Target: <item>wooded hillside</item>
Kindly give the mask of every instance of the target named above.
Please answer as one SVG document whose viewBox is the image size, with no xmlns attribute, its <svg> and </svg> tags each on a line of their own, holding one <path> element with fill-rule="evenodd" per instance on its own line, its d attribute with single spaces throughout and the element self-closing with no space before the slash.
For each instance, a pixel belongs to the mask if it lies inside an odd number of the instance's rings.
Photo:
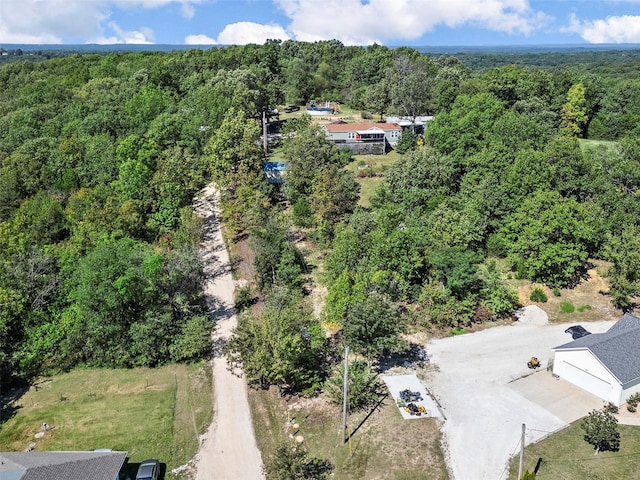
<svg viewBox="0 0 640 480">
<path fill-rule="evenodd" d="M 300 277 L 306 265 L 290 234 L 293 224 L 325 251 L 329 293 L 322 321 L 334 323 L 356 351 L 371 359 L 396 348 L 405 322 L 450 328 L 509 315 L 517 301 L 492 258 L 506 258 L 514 275 L 556 287 L 578 283 L 590 257 L 611 260 L 611 295 L 616 307 L 629 307 L 639 292 L 640 222 L 640 81 L 629 74 L 629 63 L 602 64 L 597 75 L 579 69 L 508 66 L 472 71 L 454 56 L 427 57 L 410 48 L 346 47 L 336 41 L 310 43 L 270 41 L 265 44 L 204 50 L 73 55 L 44 61 L 17 61 L 0 67 L 0 369 L 3 381 L 77 366 L 132 366 L 191 360 L 207 354 L 211 324 L 201 294 L 202 271 L 197 253 L 202 228 L 190 205 L 197 190 L 213 179 L 223 188 L 224 220 L 230 240 L 249 235 L 255 255 L 255 287 L 266 300 L 261 321 L 282 334 L 280 343 L 265 350 L 267 356 L 281 347 L 290 354 L 274 371 L 254 371 L 255 381 L 291 385 L 299 390 L 315 386 L 326 346 L 319 324 L 298 304 L 303 292 Z M 328 141 L 307 117 L 285 123 L 282 156 L 290 164 L 289 180 L 281 190 L 264 182 L 257 115 L 278 105 L 305 103 L 311 99 L 336 101 L 365 115 L 434 115 L 420 149 L 412 139 L 399 161 L 390 168 L 369 209 L 357 208 L 358 186 L 343 168 L 351 156 Z M 232 351 L 247 365 L 260 331 L 248 318 Z M 582 138 L 610 141 L 599 148 L 580 148 Z M 299 342 L 300 325 L 291 319 L 300 319 L 309 338 Z"/>
</svg>

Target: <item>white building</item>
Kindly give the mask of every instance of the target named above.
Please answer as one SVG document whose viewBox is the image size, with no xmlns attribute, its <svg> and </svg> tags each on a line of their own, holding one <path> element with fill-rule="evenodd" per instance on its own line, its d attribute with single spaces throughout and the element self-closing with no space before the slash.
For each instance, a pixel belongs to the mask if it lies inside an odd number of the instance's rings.
<svg viewBox="0 0 640 480">
<path fill-rule="evenodd" d="M 605 333 L 591 334 L 554 348 L 555 352 L 553 372 L 560 377 L 601 398 L 618 406 L 624 404 L 631 394 L 640 392 L 640 317 L 626 314 Z"/>
</svg>

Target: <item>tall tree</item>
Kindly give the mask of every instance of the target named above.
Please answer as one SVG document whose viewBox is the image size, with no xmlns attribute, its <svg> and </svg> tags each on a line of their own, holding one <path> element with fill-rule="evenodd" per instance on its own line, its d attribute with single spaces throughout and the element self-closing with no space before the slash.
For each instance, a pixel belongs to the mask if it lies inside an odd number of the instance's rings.
<svg viewBox="0 0 640 480">
<path fill-rule="evenodd" d="M 436 83 L 435 79 L 436 73 L 436 68 L 425 56 L 414 59 L 401 54 L 395 61 L 393 68 L 389 69 L 387 76 L 393 111 L 400 115 L 410 117 L 415 121 L 416 116 L 431 114 L 435 108 Z"/>
<path fill-rule="evenodd" d="M 335 225 L 346 218 L 355 208 L 359 199 L 360 185 L 354 181 L 351 173 L 340 170 L 336 165 L 330 165 L 321 169 L 314 178 L 312 189 L 309 199 L 310 205 L 317 218 L 317 223 L 329 229 L 326 233 L 330 239 L 333 235 L 333 230 Z"/>
<path fill-rule="evenodd" d="M 400 336 L 404 331 L 404 323 L 395 306 L 381 294 L 371 294 L 365 299 L 355 303 L 349 307 L 345 321 L 343 334 L 345 343 L 356 352 L 361 354 L 370 362 L 381 355 L 399 350 L 404 345 Z"/>
<path fill-rule="evenodd" d="M 586 91 L 585 87 L 581 82 L 572 86 L 567 93 L 567 101 L 562 108 L 562 127 L 565 131 L 574 136 L 583 136 L 583 131 L 588 121 L 587 110 L 587 105 L 585 95 Z"/>
<path fill-rule="evenodd" d="M 607 237 L 604 250 L 605 256 L 613 264 L 609 270 L 610 291 L 615 307 L 626 309 L 632 305 L 632 299 L 640 294 L 640 228 L 636 225 L 631 224 L 614 233 L 610 233 Z"/>
<path fill-rule="evenodd" d="M 364 98 L 365 107 L 380 116 L 380 121 L 383 121 L 384 114 L 387 113 L 391 103 L 390 91 L 389 86 L 387 81 L 383 80 L 383 81 L 368 86 Z"/>
<path fill-rule="evenodd" d="M 239 323 L 226 347 L 226 353 L 231 365 L 242 367 L 250 383 L 259 385 L 264 388 L 276 384 L 281 392 L 285 387 L 295 392 L 317 387 L 320 373 L 320 356 L 324 349 L 325 341 L 320 325 L 313 318 L 299 303 L 288 302 L 283 308 L 269 307 L 258 316 L 242 315 L 239 319 Z"/>
<path fill-rule="evenodd" d="M 222 186 L 226 187 L 237 181 L 237 173 L 242 170 L 255 171 L 261 169 L 262 157 L 260 150 L 255 141 L 259 136 L 259 129 L 256 123 L 249 119 L 243 111 L 231 108 L 226 114 L 220 127 L 208 142 L 205 148 L 205 154 L 208 158 L 213 178 Z"/>
<path fill-rule="evenodd" d="M 521 277 L 555 286 L 569 285 L 573 282 L 590 253 L 594 252 L 599 242 L 599 234 L 595 221 L 597 209 L 593 204 L 582 204 L 571 198 L 563 198 L 556 192 L 539 191 L 525 201 L 517 211 L 508 217 L 500 233 L 508 246 L 510 260 Z"/>
<path fill-rule="evenodd" d="M 327 139 L 325 134 L 320 126 L 300 121 L 299 127 L 295 134 L 288 137 L 283 143 L 283 159 L 288 163 L 287 180 L 284 186 L 284 192 L 293 204 L 301 197 L 310 195 L 313 190 L 315 176 L 325 167 L 334 166 L 343 166 L 343 161 L 335 144 Z"/>
</svg>

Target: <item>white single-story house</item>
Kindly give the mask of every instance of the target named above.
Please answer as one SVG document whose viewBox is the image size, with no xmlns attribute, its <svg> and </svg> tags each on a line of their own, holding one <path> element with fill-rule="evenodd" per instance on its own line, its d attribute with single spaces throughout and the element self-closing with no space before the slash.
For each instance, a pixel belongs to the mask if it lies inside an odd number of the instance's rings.
<svg viewBox="0 0 640 480">
<path fill-rule="evenodd" d="M 607 332 L 590 334 L 554 348 L 555 353 L 552 373 L 609 402 L 620 407 L 633 394 L 640 391 L 640 318 L 626 313 L 622 318 L 611 327 Z"/>
<path fill-rule="evenodd" d="M 378 146 L 379 153 L 385 153 L 387 144 L 394 148 L 403 129 L 399 125 L 391 123 L 357 123 L 335 122 L 323 126 L 328 138 L 339 146 L 346 146 L 356 153 L 360 153 L 358 147 L 359 146 L 365 147 L 367 143 L 372 146 Z"/>
</svg>

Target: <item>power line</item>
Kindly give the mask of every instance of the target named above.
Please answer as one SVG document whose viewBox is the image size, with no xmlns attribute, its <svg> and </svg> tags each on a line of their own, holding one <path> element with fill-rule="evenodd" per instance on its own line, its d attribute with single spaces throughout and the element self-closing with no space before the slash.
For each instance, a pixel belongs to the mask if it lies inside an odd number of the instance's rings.
<svg viewBox="0 0 640 480">
<path fill-rule="evenodd" d="M 515 454 L 521 443 L 521 442 L 520 438 L 517 443 L 509 457 L 510 460 Z M 509 467 L 509 463 L 511 462 L 507 462 L 498 480 L 502 480 L 502 479 L 504 475 L 507 471 Z"/>
<path fill-rule="evenodd" d="M 527 431 L 530 432 L 534 431 L 549 434 L 555 434 L 560 432 L 560 430 L 554 431 L 547 431 L 538 429 L 528 428 Z M 623 437 L 639 437 L 640 435 L 640 431 L 637 433 L 621 433 L 620 435 Z M 577 437 L 581 437 L 585 434 L 579 434 L 575 433 L 577 434 L 562 434 L 565 436 Z"/>
<path fill-rule="evenodd" d="M 551 463 L 571 463 L 587 461 L 602 460 L 617 460 L 623 457 L 631 457 L 640 456 L 640 452 L 633 452 L 635 453 L 623 454 L 617 454 L 614 456 L 593 456 L 582 458 L 570 459 L 544 460 L 544 464 Z"/>
</svg>

